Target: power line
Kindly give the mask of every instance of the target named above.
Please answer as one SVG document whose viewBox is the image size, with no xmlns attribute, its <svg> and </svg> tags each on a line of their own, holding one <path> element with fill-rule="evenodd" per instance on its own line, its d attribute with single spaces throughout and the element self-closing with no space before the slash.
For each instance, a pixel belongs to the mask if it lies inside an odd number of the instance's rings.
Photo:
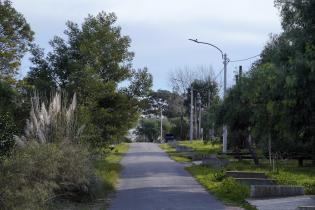
<svg viewBox="0 0 315 210">
<path fill-rule="evenodd" d="M 233 60 L 228 62 L 239 62 L 249 60 L 259 56 L 261 55 L 259 54 L 248 58 L 237 60 Z"/>
</svg>

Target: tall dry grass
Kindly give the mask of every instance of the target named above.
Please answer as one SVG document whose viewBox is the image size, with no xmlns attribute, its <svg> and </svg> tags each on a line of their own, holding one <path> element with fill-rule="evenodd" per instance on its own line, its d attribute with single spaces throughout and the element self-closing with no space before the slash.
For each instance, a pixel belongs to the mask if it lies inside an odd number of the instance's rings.
<svg viewBox="0 0 315 210">
<path fill-rule="evenodd" d="M 65 95 L 58 92 L 53 95 L 49 104 L 47 106 L 36 93 L 32 98 L 30 116 L 26 124 L 24 135 L 20 137 L 15 136 L 17 148 L 12 155 L 0 164 L 0 209 L 5 209 L 9 210 L 18 209 L 46 209 L 46 204 L 60 198 L 80 201 L 89 200 L 93 198 L 90 186 L 95 170 L 91 161 L 90 153 L 87 147 L 80 142 L 81 134 L 85 126 L 79 126 L 77 122 L 76 110 L 77 106 L 76 95 L 74 95 L 68 105 Z"/>
<path fill-rule="evenodd" d="M 36 142 L 40 144 L 47 143 L 78 143 L 79 140 L 84 128 L 84 125 L 79 127 L 77 123 L 76 111 L 77 103 L 76 94 L 73 95 L 71 102 L 68 106 L 67 101 L 61 92 L 56 92 L 52 98 L 50 103 L 47 107 L 46 104 L 40 100 L 40 98 L 37 93 L 31 99 L 31 105 L 30 118 L 26 120 L 25 135 L 21 136 L 22 137 L 15 136 L 15 139 L 17 146 L 22 147 L 31 142 Z"/>
</svg>

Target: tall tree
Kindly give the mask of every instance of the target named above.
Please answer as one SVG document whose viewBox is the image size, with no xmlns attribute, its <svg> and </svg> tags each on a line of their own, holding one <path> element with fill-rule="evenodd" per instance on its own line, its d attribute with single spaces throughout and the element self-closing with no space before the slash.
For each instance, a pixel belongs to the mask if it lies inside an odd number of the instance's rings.
<svg viewBox="0 0 315 210">
<path fill-rule="evenodd" d="M 82 118 L 91 127 L 87 130 L 93 132 L 86 135 L 93 137 L 89 139 L 95 145 L 105 143 L 110 140 L 117 140 L 126 134 L 129 129 L 134 126 L 138 118 L 140 110 L 145 106 L 146 97 L 152 88 L 152 77 L 146 68 L 137 70 L 132 69 L 132 61 L 134 54 L 129 51 L 131 39 L 127 36 L 121 35 L 121 28 L 115 25 L 117 18 L 114 13 L 108 13 L 102 12 L 95 16 L 89 15 L 83 22 L 81 26 L 72 22 L 67 22 L 65 31 L 66 39 L 56 36 L 50 43 L 54 50 L 45 56 L 42 50 L 35 46 L 32 51 L 33 56 L 31 59 L 33 66 L 27 76 L 26 81 L 40 91 L 49 94 L 52 90 L 57 89 L 65 90 L 70 96 L 74 93 L 78 94 L 80 109 L 86 115 L 90 115 Z M 118 87 L 124 81 L 129 81 L 129 86 L 122 88 Z M 102 138 L 94 138 L 94 134 L 99 134 Z M 96 143 L 94 139 L 98 139 Z"/>
<path fill-rule="evenodd" d="M 0 63 L 0 76 L 5 77 L 11 77 L 17 74 L 17 71 L 24 53 L 28 50 L 29 45 L 33 39 L 33 33 L 30 28 L 29 24 L 26 21 L 22 14 L 15 10 L 9 0 L 0 1 Z"/>
</svg>

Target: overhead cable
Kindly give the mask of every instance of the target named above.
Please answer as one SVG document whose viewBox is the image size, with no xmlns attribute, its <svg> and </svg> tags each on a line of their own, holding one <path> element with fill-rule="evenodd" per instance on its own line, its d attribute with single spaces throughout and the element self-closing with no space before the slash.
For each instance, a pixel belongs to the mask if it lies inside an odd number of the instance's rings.
<svg viewBox="0 0 315 210">
<path fill-rule="evenodd" d="M 233 60 L 228 62 L 239 62 L 249 60 L 259 56 L 261 55 L 259 54 L 248 58 L 237 60 Z"/>
</svg>

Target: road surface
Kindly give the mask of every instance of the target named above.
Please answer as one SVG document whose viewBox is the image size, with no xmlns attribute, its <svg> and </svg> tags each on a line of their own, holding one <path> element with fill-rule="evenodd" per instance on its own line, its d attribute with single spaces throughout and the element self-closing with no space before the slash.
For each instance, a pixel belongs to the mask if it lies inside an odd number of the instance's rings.
<svg viewBox="0 0 315 210">
<path fill-rule="evenodd" d="M 171 160 L 165 152 L 159 148 L 157 144 L 149 143 L 131 143 L 128 152 L 122 160 L 123 169 L 120 176 L 117 188 L 117 193 L 110 206 L 109 210 L 224 210 L 225 206 L 206 191 L 203 187 L 199 185 L 189 173 L 185 171 L 184 166 Z"/>
</svg>

